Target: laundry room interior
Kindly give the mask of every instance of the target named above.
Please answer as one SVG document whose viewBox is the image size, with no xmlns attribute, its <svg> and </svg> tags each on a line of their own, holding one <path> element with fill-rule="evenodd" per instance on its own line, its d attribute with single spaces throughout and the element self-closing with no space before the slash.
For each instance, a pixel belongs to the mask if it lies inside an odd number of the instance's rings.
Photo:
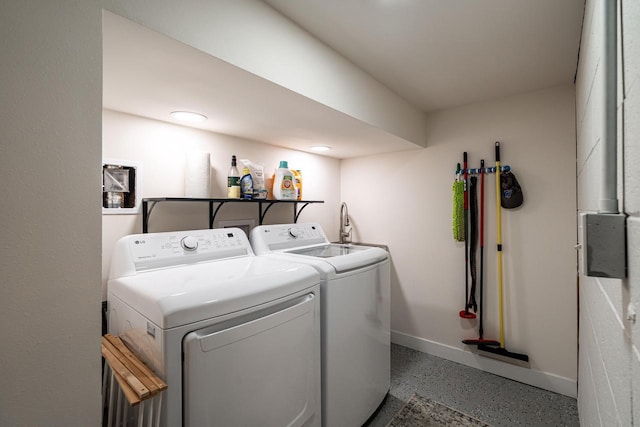
<svg viewBox="0 0 640 427">
<path fill-rule="evenodd" d="M 1 56 L 15 59 L 3 68 L 2 90 L 19 109 L 14 112 L 3 101 L 0 125 L 8 133 L 0 155 L 7 204 L 3 209 L 8 237 L 0 253 L 5 280 L 2 315 L 6 340 L 0 419 L 2 425 L 42 425 L 53 419 L 68 425 L 98 425 L 101 419 L 100 329 L 104 328 L 98 309 L 109 298 L 108 282 L 116 243 L 127 235 L 156 233 L 214 228 L 319 223 L 329 242 L 341 241 L 340 230 L 348 232 L 348 242 L 386 246 L 390 263 L 390 340 L 395 351 L 415 351 L 540 389 L 573 403 L 579 425 L 638 425 L 640 418 L 640 334 L 634 312 L 640 305 L 640 180 L 632 165 L 640 159 L 640 63 L 640 7 L 635 1 L 615 0 L 613 36 L 607 34 L 607 0 L 572 0 L 561 6 L 550 0 L 538 5 L 500 1 L 464 7 L 495 10 L 475 19 L 463 7 L 430 2 L 330 2 L 331 7 L 304 0 L 297 6 L 282 0 L 160 3 L 151 7 L 144 1 L 103 0 L 82 5 L 2 5 L 0 19 L 7 41 Z M 410 100 L 375 74 L 375 54 L 368 70 L 365 56 L 332 45 L 338 37 L 354 37 L 341 17 L 355 19 L 364 7 L 375 10 L 366 16 L 389 24 L 381 39 L 402 37 L 402 23 L 416 25 L 410 11 L 430 11 L 448 18 L 451 31 L 428 18 L 440 38 L 427 45 L 439 63 L 423 69 L 425 92 Z M 462 179 L 463 152 L 474 170 L 484 161 L 483 227 L 484 335 L 529 358 L 526 366 L 484 354 L 461 341 L 478 337 L 478 320 L 462 317 L 468 298 L 468 247 L 453 237 L 454 181 Z M 143 199 L 184 198 L 190 154 L 208 154 L 207 198 L 225 199 L 232 156 L 260 164 L 268 181 L 282 160 L 302 174 L 301 203 L 274 203 L 266 209 L 254 202 L 221 203 L 212 220 L 210 203 L 184 200 L 154 202 L 144 218 Z M 622 215 L 623 276 L 586 273 L 586 214 Z M 132 209 L 108 209 L 101 193 L 104 164 L 135 168 L 135 198 Z M 500 164 L 516 175 L 525 199 L 520 207 L 496 209 L 496 142 L 500 148 Z M 615 212 L 604 212 L 601 204 L 608 142 L 614 153 Z M 523 27 L 528 15 L 548 24 L 526 38 L 532 44 L 518 47 L 499 42 Z M 207 115 L 206 123 L 185 124 L 169 116 L 178 109 Z M 609 85 L 606 45 L 613 38 L 615 80 Z M 34 408 L 23 397 L 37 390 L 49 396 Z M 355 39 L 345 49 L 376 49 L 371 40 Z M 470 414 L 492 425 L 509 425 L 481 412 Z M 461 81 L 443 80 L 447 64 L 475 69 L 446 71 Z M 512 57 L 501 57 L 491 44 L 509 47 Z M 19 113 L 42 113 L 36 124 Z M 330 150 L 318 154 L 312 146 L 326 146 Z M 499 79 L 482 74 L 500 69 Z M 473 74 L 473 89 L 463 80 Z M 407 402 L 392 402 L 394 412 Z M 25 28 L 41 28 L 32 35 Z"/>
</svg>

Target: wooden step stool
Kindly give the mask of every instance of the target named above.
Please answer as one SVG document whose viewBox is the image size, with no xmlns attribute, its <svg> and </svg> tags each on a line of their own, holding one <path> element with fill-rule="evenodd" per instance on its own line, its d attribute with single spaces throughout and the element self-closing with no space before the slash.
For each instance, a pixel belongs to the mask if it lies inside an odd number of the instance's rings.
<svg viewBox="0 0 640 427">
<path fill-rule="evenodd" d="M 158 377 L 134 354 L 130 351 L 119 337 L 106 333 L 102 338 L 102 355 L 106 361 L 103 378 L 103 415 L 107 422 L 106 426 L 111 427 L 127 426 L 130 416 L 137 419 L 137 426 L 142 427 L 145 423 L 145 416 L 147 426 L 159 426 L 163 391 L 167 388 L 167 384 Z M 136 408 L 138 414 L 129 414 L 129 408 Z M 124 402 L 123 395 L 129 403 Z"/>
</svg>

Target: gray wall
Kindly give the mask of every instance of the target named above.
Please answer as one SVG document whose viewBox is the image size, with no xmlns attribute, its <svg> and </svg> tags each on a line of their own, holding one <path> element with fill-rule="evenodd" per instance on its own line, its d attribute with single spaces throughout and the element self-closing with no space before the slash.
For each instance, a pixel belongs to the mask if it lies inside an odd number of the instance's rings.
<svg viewBox="0 0 640 427">
<path fill-rule="evenodd" d="M 619 10 L 621 15 L 618 40 L 619 50 L 618 132 L 619 170 L 618 190 L 621 210 L 628 214 L 627 236 L 629 268 L 628 278 L 623 280 L 594 278 L 580 275 L 580 299 L 579 406 L 581 425 L 619 425 L 628 426 L 640 424 L 640 324 L 627 319 L 629 303 L 640 309 L 640 177 L 637 166 L 640 160 L 640 2 L 631 0 L 621 0 Z M 578 167 L 578 208 L 581 213 L 597 211 L 600 197 L 602 124 L 600 118 L 603 102 L 602 76 L 603 0 L 587 0 L 584 22 L 576 87 L 576 111 Z"/>
<path fill-rule="evenodd" d="M 2 357 L 0 365 L 0 425 L 68 425 L 97 426 L 100 422 L 100 226 L 101 86 L 101 9 L 90 2 L 4 1 L 0 2 L 0 159 L 0 223 L 2 239 L 0 245 L 0 337 Z"/>
</svg>

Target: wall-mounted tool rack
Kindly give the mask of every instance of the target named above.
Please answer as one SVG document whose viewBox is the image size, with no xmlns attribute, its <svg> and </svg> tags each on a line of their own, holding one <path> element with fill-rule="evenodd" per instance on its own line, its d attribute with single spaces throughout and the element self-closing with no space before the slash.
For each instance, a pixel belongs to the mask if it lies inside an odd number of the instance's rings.
<svg viewBox="0 0 640 427">
<path fill-rule="evenodd" d="M 160 198 L 143 198 L 142 205 L 143 233 L 147 233 L 150 214 L 158 202 L 197 202 L 209 204 L 209 228 L 212 229 L 216 215 L 223 205 L 229 203 L 258 204 L 259 224 L 262 225 L 267 211 L 275 204 L 289 204 L 293 205 L 293 213 L 294 223 L 296 223 L 302 210 L 310 204 L 317 203 L 324 203 L 324 201 L 302 200 L 278 200 L 256 199 L 249 200 L 241 199 L 215 198 L 189 198 L 167 197 Z"/>
<path fill-rule="evenodd" d="M 472 175 L 476 175 L 481 173 L 482 168 L 468 168 L 467 170 L 467 174 Z M 496 172 L 496 168 L 495 166 L 493 167 L 486 167 L 483 169 L 483 173 L 486 174 L 491 174 Z M 500 170 L 502 173 L 507 172 L 509 172 L 511 168 L 507 165 L 502 165 L 504 166 L 500 166 Z M 456 174 L 461 175 L 465 172 L 461 169 L 457 169 L 459 170 L 456 170 Z"/>
</svg>

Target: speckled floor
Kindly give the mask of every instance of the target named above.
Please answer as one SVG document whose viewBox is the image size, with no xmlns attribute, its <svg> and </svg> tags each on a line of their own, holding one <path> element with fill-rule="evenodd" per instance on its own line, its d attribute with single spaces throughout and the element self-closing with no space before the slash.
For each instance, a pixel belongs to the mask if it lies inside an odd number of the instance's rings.
<svg viewBox="0 0 640 427">
<path fill-rule="evenodd" d="M 393 344 L 391 352 L 391 388 L 383 404 L 375 415 L 365 426 L 372 427 L 385 426 L 409 399 L 414 392 L 434 400 L 497 427 L 526 426 L 579 426 L 576 399 L 533 387 L 411 349 Z"/>
</svg>

